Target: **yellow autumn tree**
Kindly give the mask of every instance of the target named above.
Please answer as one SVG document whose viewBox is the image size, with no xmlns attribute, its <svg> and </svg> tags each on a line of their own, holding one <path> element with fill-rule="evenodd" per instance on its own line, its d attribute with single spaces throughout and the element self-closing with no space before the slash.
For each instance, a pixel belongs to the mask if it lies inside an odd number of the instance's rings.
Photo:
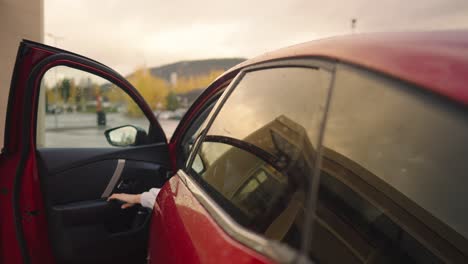
<svg viewBox="0 0 468 264">
<path fill-rule="evenodd" d="M 54 90 L 50 88 L 46 87 L 48 88 L 44 88 L 46 89 L 46 93 L 47 99 L 48 104 L 56 104 L 57 102 L 56 97 L 57 99 L 57 97 Z"/>
<path fill-rule="evenodd" d="M 197 89 L 206 88 L 210 84 L 219 76 L 225 71 L 223 70 L 213 70 L 208 73 L 209 74 L 200 75 L 196 76 L 182 77 L 178 79 L 176 84 L 173 88 L 174 92 L 178 94 L 184 93 Z"/>
<path fill-rule="evenodd" d="M 164 108 L 166 104 L 166 97 L 169 91 L 168 86 L 165 81 L 161 79 L 151 75 L 148 69 L 144 67 L 140 67 L 142 68 L 137 69 L 134 73 L 128 80 L 139 92 L 154 111 L 159 108 Z M 128 114 L 132 116 L 141 116 L 142 114 L 140 109 L 128 96 Z"/>
<path fill-rule="evenodd" d="M 128 97 L 119 87 L 113 84 L 107 90 L 104 94 L 113 105 L 122 103 L 127 102 L 126 96 L 127 97 Z"/>
</svg>

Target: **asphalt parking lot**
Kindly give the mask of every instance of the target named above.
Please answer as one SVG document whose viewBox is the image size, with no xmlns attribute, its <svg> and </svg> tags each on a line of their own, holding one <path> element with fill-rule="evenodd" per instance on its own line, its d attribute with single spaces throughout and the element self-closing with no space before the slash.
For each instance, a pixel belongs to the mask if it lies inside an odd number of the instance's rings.
<svg viewBox="0 0 468 264">
<path fill-rule="evenodd" d="M 147 131 L 149 124 L 145 118 L 131 118 L 121 113 L 110 113 L 106 115 L 107 122 L 106 126 L 101 127 L 97 126 L 96 113 L 64 113 L 56 115 L 51 114 L 45 115 L 45 146 L 50 147 L 110 147 L 104 135 L 104 131 L 114 127 L 130 124 L 143 128 Z M 159 121 L 168 139 L 171 137 L 180 120 L 167 120 L 161 119 Z"/>
</svg>

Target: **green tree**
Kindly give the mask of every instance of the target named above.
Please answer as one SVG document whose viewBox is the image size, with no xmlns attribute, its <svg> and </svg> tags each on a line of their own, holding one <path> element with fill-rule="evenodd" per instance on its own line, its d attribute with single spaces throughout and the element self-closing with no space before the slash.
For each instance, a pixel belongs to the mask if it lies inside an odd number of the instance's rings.
<svg viewBox="0 0 468 264">
<path fill-rule="evenodd" d="M 65 78 L 65 79 L 62 80 L 61 87 L 61 92 L 64 103 L 65 102 L 66 104 L 70 96 L 71 85 L 71 81 L 70 80 Z"/>
<path fill-rule="evenodd" d="M 166 98 L 167 102 L 165 103 L 167 104 L 166 109 L 172 111 L 173 111 L 179 108 L 179 101 L 178 101 L 176 93 L 172 91 L 170 91 Z"/>
</svg>

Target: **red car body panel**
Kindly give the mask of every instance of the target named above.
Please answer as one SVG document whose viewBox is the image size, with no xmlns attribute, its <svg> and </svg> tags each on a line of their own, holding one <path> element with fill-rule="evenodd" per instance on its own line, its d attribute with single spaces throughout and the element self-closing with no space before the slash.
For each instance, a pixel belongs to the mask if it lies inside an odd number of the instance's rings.
<svg viewBox="0 0 468 264">
<path fill-rule="evenodd" d="M 264 62 L 290 58 L 319 57 L 350 63 L 374 70 L 414 84 L 444 96 L 462 104 L 468 104 L 468 90 L 465 86 L 468 82 L 468 31 L 450 31 L 446 32 L 368 34 L 325 39 L 302 44 L 279 50 L 247 61 L 233 68 L 218 78 L 188 112 L 175 132 L 169 146 L 173 168 L 176 169 L 176 147 L 185 132 L 187 125 L 206 101 L 225 83 L 232 79 L 244 67 Z M 270 260 L 234 240 L 221 229 L 176 175 L 168 181 L 158 197 L 153 214 L 149 251 L 152 263 L 223 263 L 227 262 L 240 263 L 269 263 Z M 0 155 L 0 184 L 2 197 L 12 197 L 16 169 L 21 159 L 21 150 L 28 147 L 29 153 L 34 153 L 35 145 L 25 146 L 21 136 L 25 129 L 23 119 L 23 107 L 26 82 L 33 67 L 40 61 L 53 54 L 46 50 L 36 49 L 33 53 L 21 54 L 22 58 L 11 88 L 16 93 L 10 107 L 8 119 L 12 121 L 7 128 L 8 141 L 5 142 L 7 153 Z M 35 155 L 30 154 L 26 160 L 20 192 L 20 204 L 21 212 L 43 212 L 29 219 L 26 214 L 21 223 L 23 228 L 31 263 L 52 263 L 53 259 L 47 233 L 47 225 L 40 187 Z M 15 229 L 14 212 L 11 199 L 0 199 L 0 263 L 19 263 L 22 259 Z M 34 140 L 35 128 L 25 132 Z M 28 120 L 33 127 L 35 120 Z"/>
<path fill-rule="evenodd" d="M 25 124 L 26 122 L 22 122 L 24 113 L 23 112 L 24 99 L 26 92 L 25 88 L 28 77 L 33 68 L 38 62 L 52 54 L 46 51 L 38 50 L 37 52 L 24 54 L 19 54 L 19 56 L 23 56 L 12 82 L 12 88 L 15 94 L 9 103 L 9 113 L 8 119 L 12 121 L 5 132 L 8 137 L 8 141 L 5 141 L 5 148 L 8 152 L 0 155 L 0 172 L 1 170 L 0 185 L 5 191 L 5 195 L 12 197 L 13 193 L 16 169 L 21 159 L 21 153 L 23 148 L 29 148 L 29 151 L 35 152 L 34 146 L 26 146 L 22 139 L 23 133 L 28 133 L 28 137 L 35 137 L 31 131 L 26 131 Z M 0 206 L 1 210 L 0 215 L 0 236 L 1 242 L 0 263 L 17 263 L 22 260 L 21 253 L 17 238 L 15 227 L 15 220 L 12 199 L 0 199 Z M 43 212 L 33 218 L 23 217 L 22 222 L 24 232 L 26 240 L 30 242 L 27 246 L 30 256 L 35 256 L 35 263 L 52 263 L 52 256 L 47 234 L 47 223 Z M 25 164 L 24 174 L 29 176 L 24 178 L 19 193 L 21 194 L 19 202 L 21 211 L 31 213 L 39 211 L 44 212 L 44 208 L 36 167 L 35 155 L 29 156 Z M 32 120 L 28 120 L 27 122 L 35 122 Z"/>
<path fill-rule="evenodd" d="M 351 63 L 383 73 L 427 89 L 463 104 L 468 104 L 468 90 L 465 85 L 468 81 L 468 32 L 463 33 L 464 37 L 460 37 L 461 32 L 442 32 L 440 33 L 391 33 L 350 36 L 327 39 L 302 44 L 283 49 L 249 60 L 234 67 L 218 78 L 214 83 L 219 83 L 232 78 L 245 67 L 265 62 L 291 58 L 320 57 Z M 158 198 L 154 210 L 149 249 L 151 259 L 150 263 L 223 263 L 269 263 L 274 261 L 269 260 L 231 238 L 219 227 L 176 175 L 166 184 Z M 175 166 L 175 147 L 184 131 L 179 125 L 170 143 L 172 158 Z M 213 84 L 206 92 L 217 87 Z M 189 111 L 187 116 L 191 116 Z"/>
<path fill-rule="evenodd" d="M 30 75 L 36 65 L 48 57 L 61 51 L 55 52 L 31 46 L 28 50 L 22 50 L 23 54 L 17 54 L 21 57 L 17 62 L 11 88 L 7 121 L 5 147 L 6 152 L 0 155 L 0 185 L 5 194 L 13 198 L 17 169 L 25 153 L 28 154 L 23 164 L 24 169 L 18 189 L 21 218 L 22 235 L 16 233 L 16 227 L 13 199 L 0 199 L 0 243 L 0 263 L 20 263 L 23 259 L 18 237 L 23 237 L 26 245 L 28 258 L 31 263 L 54 263 L 54 258 L 48 236 L 47 222 L 37 167 L 35 144 L 25 145 L 24 137 L 28 138 L 30 142 L 35 142 L 35 134 L 36 114 L 31 115 L 31 120 L 24 120 L 24 109 L 25 104 L 31 104 L 34 112 L 36 108 L 38 90 L 32 91 L 32 98 L 27 99 L 27 83 L 30 79 Z M 123 83 L 117 78 L 106 72 L 70 60 L 56 60 L 40 68 L 40 77 L 49 69 L 57 65 L 65 65 L 86 68 L 91 72 L 96 72 L 123 87 L 127 87 L 127 84 Z M 142 106 L 142 111 L 146 113 L 152 123 L 159 125 L 156 118 L 141 96 L 135 96 L 135 100 Z M 35 87 L 39 87 L 40 78 L 35 80 Z M 133 93 L 129 88 L 128 92 Z"/>
<path fill-rule="evenodd" d="M 177 175 L 167 182 L 159 194 L 153 212 L 149 248 L 150 263 L 240 263 L 238 264 L 272 263 L 266 257 L 239 243 L 226 234 L 214 221 L 206 210 L 196 199 Z"/>
<path fill-rule="evenodd" d="M 346 62 L 364 67 L 422 87 L 449 98 L 462 104 L 468 104 L 468 91 L 467 87 L 468 79 L 468 30 L 462 31 L 423 32 L 393 33 L 378 33 L 353 35 L 323 39 L 296 45 L 265 54 L 242 63 L 232 69 L 234 71 L 247 66 L 263 62 L 287 58 L 320 57 Z"/>
</svg>

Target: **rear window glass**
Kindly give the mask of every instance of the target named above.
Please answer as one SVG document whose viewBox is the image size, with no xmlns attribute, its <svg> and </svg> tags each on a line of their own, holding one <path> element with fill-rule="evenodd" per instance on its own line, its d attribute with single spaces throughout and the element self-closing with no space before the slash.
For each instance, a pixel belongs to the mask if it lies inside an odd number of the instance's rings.
<svg viewBox="0 0 468 264">
<path fill-rule="evenodd" d="M 372 73 L 347 66 L 339 66 L 325 132 L 323 162 L 322 172 L 327 172 L 336 183 L 330 186 L 331 180 L 323 189 L 331 203 L 342 208 L 336 211 L 338 215 L 348 212 L 343 218 L 374 245 L 382 244 L 387 246 L 375 246 L 382 249 L 391 245 L 399 250 L 390 251 L 397 258 L 387 259 L 394 262 L 403 258 L 424 263 L 429 259 L 437 259 L 421 245 L 430 244 L 434 252 L 441 251 L 437 258 L 448 258 L 453 261 L 453 256 L 459 256 L 450 244 L 462 249 L 467 247 L 466 239 L 468 235 L 468 205 L 465 201 L 468 182 L 468 121 L 465 108 L 452 105 L 422 89 L 403 84 Z M 339 184 L 346 184 L 350 189 L 346 192 L 342 187 L 330 188 Z"/>
</svg>

